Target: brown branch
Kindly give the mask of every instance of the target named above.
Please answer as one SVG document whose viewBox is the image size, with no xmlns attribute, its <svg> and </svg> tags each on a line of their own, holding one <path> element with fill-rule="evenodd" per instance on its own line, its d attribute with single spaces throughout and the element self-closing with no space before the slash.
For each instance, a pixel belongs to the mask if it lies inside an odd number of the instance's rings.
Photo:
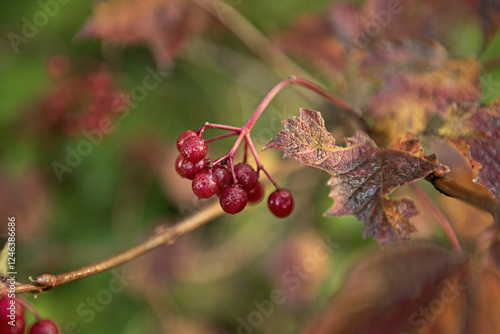
<svg viewBox="0 0 500 334">
<path fill-rule="evenodd" d="M 306 71 L 293 61 L 289 57 L 250 22 L 237 10 L 222 0 L 191 0 L 216 18 L 222 24 L 245 44 L 275 71 L 280 77 L 287 77 L 293 74 L 307 79 L 314 82 L 319 82 Z M 340 86 L 346 84 L 342 78 L 336 77 L 336 83 Z"/>
<path fill-rule="evenodd" d="M 214 202 L 199 212 L 185 219 L 173 226 L 162 229 L 145 241 L 134 247 L 102 261 L 68 272 L 57 275 L 50 275 L 46 274 L 32 282 L 27 284 L 16 283 L 16 293 L 39 293 L 47 291 L 55 287 L 99 273 L 108 270 L 132 260 L 142 255 L 151 251 L 164 244 L 171 244 L 180 236 L 198 228 L 222 214 L 222 210 L 216 200 Z"/>
<path fill-rule="evenodd" d="M 451 197 L 464 201 L 480 209 L 490 212 L 493 216 L 496 223 L 500 225 L 500 202 L 489 195 L 461 185 L 455 182 L 454 180 L 447 176 L 441 177 L 437 177 L 431 174 L 426 177 L 426 180 L 433 184 L 436 189 L 445 195 Z"/>
<path fill-rule="evenodd" d="M 484 61 L 483 60 L 483 65 L 484 69 L 491 69 L 496 67 L 500 65 L 500 56 L 496 56 L 496 57 L 491 58 Z"/>
</svg>

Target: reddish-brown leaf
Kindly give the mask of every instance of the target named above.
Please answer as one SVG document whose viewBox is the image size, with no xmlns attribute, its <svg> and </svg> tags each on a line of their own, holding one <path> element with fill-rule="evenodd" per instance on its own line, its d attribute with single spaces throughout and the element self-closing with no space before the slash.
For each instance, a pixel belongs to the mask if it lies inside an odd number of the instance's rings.
<svg viewBox="0 0 500 334">
<path fill-rule="evenodd" d="M 472 19 L 477 25 L 477 17 L 470 15 L 471 5 L 463 2 L 425 0 L 416 2 L 409 0 L 367 0 L 362 5 L 344 2 L 335 2 L 328 14 L 313 14 L 300 18 L 280 39 L 281 45 L 288 51 L 304 56 L 321 66 L 322 70 L 337 74 L 342 70 L 346 78 L 351 78 L 345 70 L 353 67 L 358 69 L 357 74 L 373 94 L 364 113 L 374 118 L 374 135 L 378 143 L 385 146 L 408 132 L 422 133 L 432 116 L 436 113 L 443 117 L 452 103 L 475 103 L 481 96 L 479 77 L 481 67 L 477 59 L 457 59 L 452 57 L 444 46 L 453 42 L 457 23 Z M 350 92 L 358 92 L 360 87 L 349 87 Z M 365 95 L 356 100 L 366 100 Z"/>
<path fill-rule="evenodd" d="M 397 187 L 407 184 L 424 177 L 436 170 L 448 171 L 448 167 L 439 163 L 434 155 L 425 157 L 418 135 L 408 133 L 386 149 L 379 148 L 367 134 L 359 130 L 354 137 L 346 138 L 347 147 L 335 146 L 335 140 L 324 126 L 324 121 L 319 112 L 301 108 L 300 116 L 283 121 L 284 129 L 263 148 L 276 148 L 284 151 L 284 157 L 297 159 L 304 164 L 325 170 L 333 176 L 327 184 L 332 188 L 330 196 L 335 200 L 334 205 L 325 215 L 333 216 L 354 215 L 366 225 L 364 236 L 374 236 L 381 245 L 392 243 L 408 239 L 410 233 L 417 229 L 409 222 L 409 218 L 417 214 L 417 209 L 411 200 L 405 198 L 393 200 L 387 196 Z"/>
<path fill-rule="evenodd" d="M 372 255 L 364 254 L 363 258 L 347 275 L 337 294 L 326 310 L 311 323 L 302 333 L 306 334 L 339 334 L 350 333 L 365 334 L 408 333 L 439 334 L 499 333 L 500 329 L 499 305 L 500 291 L 499 245 L 497 236 L 493 241 L 475 256 L 473 261 L 465 257 L 455 255 L 441 247 L 430 244 L 412 244 L 405 247 L 400 247 Z"/>
<path fill-rule="evenodd" d="M 108 42 L 121 45 L 142 44 L 148 46 L 159 64 L 167 65 L 180 49 L 187 38 L 193 33 L 201 31 L 206 25 L 208 17 L 206 13 L 192 2 L 181 0 L 111 0 L 106 2 L 100 2 L 95 5 L 93 14 L 79 33 L 79 37 L 93 37 Z"/>
<path fill-rule="evenodd" d="M 367 254 L 351 269 L 340 288 L 338 293 L 324 312 L 318 317 L 301 333 L 306 334 L 357 334 L 458 333 L 453 325 L 461 325 L 462 313 L 457 311 L 452 323 L 443 323 L 442 318 L 446 311 L 453 309 L 466 298 L 463 287 L 464 272 L 467 268 L 463 259 L 459 259 L 446 249 L 432 244 L 415 244 L 389 250 L 371 255 Z M 442 330 L 435 332 L 429 331 L 436 322 L 441 322 Z"/>
<path fill-rule="evenodd" d="M 494 102 L 486 105 L 473 104 L 455 105 L 450 108 L 446 121 L 438 132 L 443 136 L 459 150 L 470 163 L 473 169 L 475 177 L 475 181 L 482 185 L 498 199 L 500 198 L 500 99 Z"/>
<path fill-rule="evenodd" d="M 452 103 L 472 103 L 477 101 L 481 95 L 479 81 L 480 67 L 478 62 L 474 59 L 463 60 L 451 59 L 445 54 L 439 55 L 434 59 L 424 60 L 423 56 L 419 62 L 414 63 L 411 70 L 405 69 L 409 64 L 398 64 L 397 56 L 385 52 L 380 59 L 374 60 L 370 65 L 370 71 L 375 73 L 379 77 L 383 77 L 385 85 L 378 93 L 371 98 L 367 112 L 375 119 L 374 130 L 382 139 L 381 143 L 389 143 L 408 131 L 418 133 L 423 131 L 431 115 L 438 114 L 444 118 Z M 430 52 L 435 55 L 441 52 Z M 385 60 L 382 64 L 379 60 Z M 388 66 L 383 64 L 393 64 Z"/>
</svg>

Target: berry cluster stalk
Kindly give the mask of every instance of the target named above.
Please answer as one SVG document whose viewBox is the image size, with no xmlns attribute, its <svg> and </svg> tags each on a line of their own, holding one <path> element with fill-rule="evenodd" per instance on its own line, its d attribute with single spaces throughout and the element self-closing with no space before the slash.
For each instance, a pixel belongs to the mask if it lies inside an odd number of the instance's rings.
<svg viewBox="0 0 500 334">
<path fill-rule="evenodd" d="M 200 136 L 206 128 L 212 128 L 231 131 L 232 132 L 211 139 L 211 141 L 228 137 L 234 135 L 238 135 L 238 137 L 228 153 L 214 162 L 213 166 L 228 159 L 231 171 L 234 178 L 234 163 L 233 165 L 234 156 L 244 139 L 245 143 L 244 161 L 246 161 L 247 151 L 248 146 L 257 164 L 257 172 L 262 170 L 278 190 L 280 188 L 270 175 L 261 162 L 250 136 L 250 132 L 256 122 L 273 99 L 282 89 L 291 84 L 298 84 L 308 89 L 329 100 L 343 110 L 361 120 L 361 112 L 344 100 L 334 95 L 317 85 L 307 80 L 295 76 L 291 76 L 279 82 L 270 90 L 259 104 L 252 115 L 245 124 L 240 128 L 225 125 L 206 123 L 200 131 Z"/>
</svg>

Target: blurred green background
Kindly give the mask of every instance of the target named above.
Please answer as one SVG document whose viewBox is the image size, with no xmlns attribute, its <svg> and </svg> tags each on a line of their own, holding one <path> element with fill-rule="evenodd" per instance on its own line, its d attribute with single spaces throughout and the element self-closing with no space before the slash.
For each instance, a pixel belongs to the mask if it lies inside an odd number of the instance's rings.
<svg viewBox="0 0 500 334">
<path fill-rule="evenodd" d="M 167 77 L 123 119 L 114 119 L 115 129 L 60 182 L 51 167 L 54 161 L 64 163 L 69 148 L 76 148 L 84 137 L 45 127 L 39 111 L 42 99 L 55 84 L 46 74 L 46 59 L 55 54 L 65 54 L 77 64 L 88 59 L 105 64 L 119 86 L 126 91 L 140 85 L 149 67 L 155 69 L 156 65 L 148 50 L 139 46 L 125 48 L 103 47 L 100 42 L 91 40 L 78 41 L 74 38 L 92 12 L 93 1 L 83 0 L 60 4 L 59 12 L 15 53 L 6 37 L 8 33 L 21 31 L 24 17 L 29 18 L 42 9 L 37 1 L 3 2 L 0 15 L 0 186 L 2 234 L 9 214 L 17 216 L 17 279 L 22 282 L 45 273 L 61 273 L 104 259 L 130 247 L 147 238 L 158 224 L 172 224 L 199 210 L 207 202 L 197 200 L 190 192 L 190 183 L 175 175 L 173 165 L 176 155 L 175 140 L 183 130 L 200 128 L 205 121 L 239 126 L 243 124 L 264 95 L 281 78 L 235 37 L 220 27 L 193 40 L 176 60 Z M 59 287 L 34 299 L 29 294 L 20 297 L 32 303 L 42 316 L 54 319 L 65 333 L 237 333 L 242 318 L 247 321 L 263 300 L 269 300 L 273 289 L 285 291 L 286 301 L 275 307 L 269 316 L 264 314 L 262 324 L 251 329 L 255 333 L 293 333 L 323 305 L 338 286 L 343 273 L 358 256 L 369 249 L 379 249 L 374 241 L 361 239 L 363 226 L 353 218 L 331 219 L 322 216 L 331 204 L 326 173 L 299 166 L 296 161 L 281 161 L 281 152 L 265 151 L 260 158 L 282 185 L 292 189 L 297 206 L 292 216 L 282 220 L 272 217 L 263 202 L 235 216 L 224 215 L 168 247 L 163 247 L 111 272 L 106 272 Z M 255 0 L 238 3 L 236 9 L 265 34 L 272 35 L 287 26 L 304 11 L 326 10 L 330 1 L 289 0 L 285 3 Z M 281 129 L 280 121 L 297 114 L 299 106 L 324 111 L 332 110 L 324 101 L 303 94 L 300 89 L 288 88 L 276 98 L 253 131 L 258 150 Z M 303 278 L 293 271 L 294 266 L 302 266 L 321 244 L 318 240 L 330 240 L 336 245 L 329 257 Z M 456 43 L 459 54 L 473 55 L 478 53 L 477 29 L 471 27 L 469 36 Z M 231 139 L 211 144 L 209 156 L 219 157 L 231 148 Z M 329 127 L 337 138 L 353 132 L 329 121 Z M 128 276 L 123 289 L 115 287 L 117 275 Z M 492 75 L 500 80 L 499 73 L 492 71 Z"/>
</svg>

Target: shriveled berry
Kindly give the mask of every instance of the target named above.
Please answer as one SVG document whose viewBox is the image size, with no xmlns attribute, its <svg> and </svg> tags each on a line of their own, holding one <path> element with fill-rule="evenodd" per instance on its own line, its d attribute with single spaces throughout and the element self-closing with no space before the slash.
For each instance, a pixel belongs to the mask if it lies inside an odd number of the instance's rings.
<svg viewBox="0 0 500 334">
<path fill-rule="evenodd" d="M 240 185 L 236 184 L 234 185 L 230 185 L 223 188 L 220 194 L 219 201 L 221 208 L 227 213 L 231 214 L 235 214 L 242 211 L 245 207 L 248 201 L 248 196 L 246 190 Z"/>
<path fill-rule="evenodd" d="M 250 190 L 254 188 L 256 185 L 258 181 L 258 175 L 256 171 L 249 165 L 245 163 L 238 163 L 234 168 L 236 178 L 237 182 L 243 186 L 246 190 Z"/>
<path fill-rule="evenodd" d="M 232 180 L 231 174 L 228 169 L 220 166 L 215 166 L 213 169 L 213 174 L 216 180 L 217 184 L 219 188 L 222 188 L 230 184 Z"/>
<path fill-rule="evenodd" d="M 194 137 L 192 136 L 197 136 L 196 132 L 191 130 L 186 130 L 180 134 L 177 140 L 177 148 L 180 153 L 181 147 L 181 146 L 187 138 Z"/>
<path fill-rule="evenodd" d="M 193 180 L 192 184 L 192 188 L 193 192 L 197 197 L 202 198 L 209 198 L 213 196 L 217 191 L 218 187 L 216 180 L 213 174 L 210 171 L 207 170 L 197 173 Z"/>
<path fill-rule="evenodd" d="M 52 321 L 48 319 L 45 319 L 35 323 L 30 329 L 29 334 L 57 334 L 60 332 L 59 331 L 56 324 Z"/>
<path fill-rule="evenodd" d="M 0 333 L 5 334 L 23 334 L 25 327 L 24 311 L 21 304 L 17 298 L 10 298 L 6 296 L 0 298 Z M 14 326 L 10 325 L 9 322 L 14 321 Z M 11 309 L 8 308 L 11 308 L 15 311 L 11 315 Z"/>
<path fill-rule="evenodd" d="M 288 190 L 284 189 L 280 189 L 275 191 L 276 192 L 271 193 L 268 199 L 268 206 L 270 210 L 275 216 L 279 218 L 283 218 L 289 215 L 293 211 L 294 205 L 293 196 Z"/>
<path fill-rule="evenodd" d="M 197 136 L 193 136 L 186 139 L 182 144 L 180 150 L 181 153 L 184 158 L 192 162 L 197 162 L 206 157 L 208 147 L 206 142 L 204 139 Z"/>
<path fill-rule="evenodd" d="M 178 168 L 180 172 L 178 172 L 181 176 L 190 180 L 193 180 L 197 173 L 199 172 L 207 169 L 207 164 L 205 159 L 203 159 L 195 163 L 192 162 L 180 156 L 180 159 L 178 158 L 179 161 L 176 160 L 176 171 L 177 169 L 177 164 L 180 164 Z"/>
<path fill-rule="evenodd" d="M 256 186 L 250 190 L 247 191 L 248 196 L 248 200 L 250 203 L 254 203 L 258 202 L 262 199 L 264 192 L 264 185 L 263 187 L 262 183 L 258 182 Z"/>
</svg>

